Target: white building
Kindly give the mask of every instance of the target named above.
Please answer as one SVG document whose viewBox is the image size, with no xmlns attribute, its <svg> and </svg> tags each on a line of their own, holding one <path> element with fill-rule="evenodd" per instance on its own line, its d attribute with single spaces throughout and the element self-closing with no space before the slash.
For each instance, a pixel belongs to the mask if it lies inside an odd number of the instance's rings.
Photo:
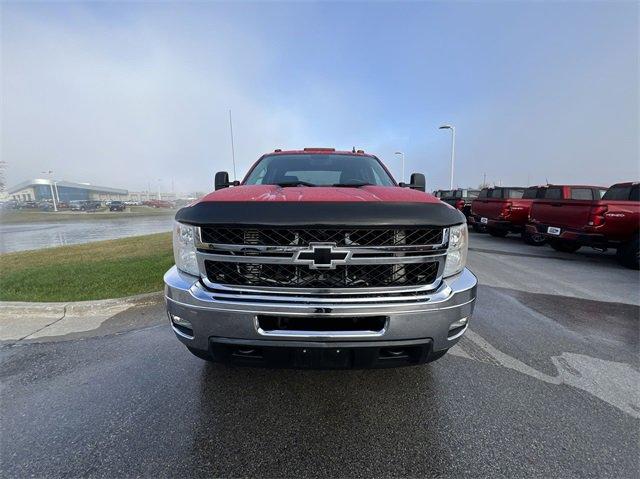
<svg viewBox="0 0 640 479">
<path fill-rule="evenodd" d="M 77 200 L 127 200 L 129 194 L 128 190 L 115 188 L 92 185 L 88 183 L 75 183 L 62 180 L 44 179 L 32 179 L 19 184 L 7 189 L 8 198 L 18 201 L 38 201 L 51 199 L 55 196 L 57 201 L 67 202 Z"/>
</svg>

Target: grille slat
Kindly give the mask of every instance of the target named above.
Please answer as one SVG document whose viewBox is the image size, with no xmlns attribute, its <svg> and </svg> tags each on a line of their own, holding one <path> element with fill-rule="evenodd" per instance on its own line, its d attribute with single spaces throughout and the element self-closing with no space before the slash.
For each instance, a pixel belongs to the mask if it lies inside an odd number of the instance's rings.
<svg viewBox="0 0 640 479">
<path fill-rule="evenodd" d="M 289 246 L 307 246 L 311 243 L 317 243 L 321 242 L 334 243 L 338 246 L 401 246 L 438 245 L 442 243 L 443 237 L 443 228 L 376 229 L 372 228 L 364 229 L 306 229 L 265 229 L 231 228 L 204 226 L 201 229 L 201 238 L 204 243 L 240 245 Z"/>
<path fill-rule="evenodd" d="M 225 262 L 206 260 L 205 266 L 208 279 L 212 282 L 227 285 L 315 288 L 358 288 L 404 286 L 415 286 L 433 283 L 436 279 L 438 271 L 438 262 L 403 264 L 392 264 L 342 265 L 333 270 L 314 270 L 302 265 L 279 264 L 243 263 Z"/>
</svg>

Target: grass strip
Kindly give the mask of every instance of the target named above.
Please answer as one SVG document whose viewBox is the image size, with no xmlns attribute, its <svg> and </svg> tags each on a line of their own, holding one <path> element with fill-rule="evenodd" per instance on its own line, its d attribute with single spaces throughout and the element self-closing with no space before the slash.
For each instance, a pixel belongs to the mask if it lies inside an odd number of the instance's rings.
<svg viewBox="0 0 640 479">
<path fill-rule="evenodd" d="M 177 211 L 174 209 L 170 209 L 143 207 L 137 207 L 128 207 L 124 212 L 111 212 L 107 210 L 103 210 L 95 212 L 73 212 L 66 210 L 58 212 L 46 212 L 35 210 L 0 210 L 0 223 L 5 224 L 16 224 L 48 222 L 77 221 L 89 221 L 128 218 L 173 216 Z"/>
<path fill-rule="evenodd" d="M 0 255 L 0 300 L 9 301 L 31 301 L 35 302 L 96 300 L 122 297 L 161 290 L 163 286 L 162 276 L 173 264 L 171 233 L 156 234 L 31 251 L 11 253 Z"/>
</svg>

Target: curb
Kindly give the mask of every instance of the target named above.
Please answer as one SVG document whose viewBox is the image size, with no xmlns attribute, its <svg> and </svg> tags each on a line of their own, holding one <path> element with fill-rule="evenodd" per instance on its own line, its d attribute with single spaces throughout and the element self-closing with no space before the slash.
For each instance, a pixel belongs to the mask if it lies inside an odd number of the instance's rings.
<svg viewBox="0 0 640 479">
<path fill-rule="evenodd" d="M 147 293 L 127 297 L 99 300 L 71 302 L 26 302 L 0 301 L 0 318 L 7 316 L 23 315 L 38 316 L 48 316 L 60 314 L 66 311 L 67 314 L 104 314 L 109 312 L 114 309 L 122 309 L 123 306 L 132 306 L 154 301 L 163 298 L 163 291 Z"/>
<path fill-rule="evenodd" d="M 38 303 L 28 302 L 0 302 L 0 342 L 42 341 L 55 337 L 68 337 L 75 334 L 88 334 L 92 331 L 97 331 L 107 320 L 135 307 L 159 304 L 164 298 L 163 291 L 120 298 L 91 301 Z M 144 314 L 141 319 L 144 323 Z"/>
</svg>

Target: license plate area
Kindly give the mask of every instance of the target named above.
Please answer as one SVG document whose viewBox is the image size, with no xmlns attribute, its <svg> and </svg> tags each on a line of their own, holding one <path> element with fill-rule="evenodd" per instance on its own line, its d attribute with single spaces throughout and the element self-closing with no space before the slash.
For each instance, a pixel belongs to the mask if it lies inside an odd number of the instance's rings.
<svg viewBox="0 0 640 479">
<path fill-rule="evenodd" d="M 556 236 L 560 235 L 561 231 L 561 228 L 555 227 L 551 227 L 551 226 L 547 228 L 547 233 L 551 235 L 556 235 Z"/>
<path fill-rule="evenodd" d="M 483 216 L 480 220 L 481 223 L 483 224 L 487 224 L 488 222 L 488 218 L 484 217 Z"/>
<path fill-rule="evenodd" d="M 282 334 L 290 335 L 292 333 L 330 335 L 333 333 L 381 334 L 384 332 L 388 319 L 386 316 L 345 317 L 323 316 L 288 316 L 266 315 L 258 315 L 256 318 L 258 330 L 261 334 L 273 335 Z"/>
</svg>

